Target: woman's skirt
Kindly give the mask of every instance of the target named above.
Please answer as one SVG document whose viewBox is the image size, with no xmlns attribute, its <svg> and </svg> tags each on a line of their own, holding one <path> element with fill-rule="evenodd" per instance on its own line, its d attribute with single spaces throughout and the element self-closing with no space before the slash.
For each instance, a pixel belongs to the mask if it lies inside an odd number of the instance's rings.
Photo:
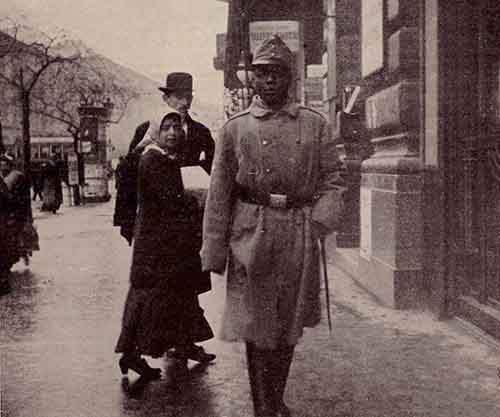
<svg viewBox="0 0 500 417">
<path fill-rule="evenodd" d="M 115 353 L 135 352 L 153 357 L 160 357 L 171 347 L 204 341 L 213 338 L 213 332 L 204 316 L 204 311 L 199 305 L 198 296 L 191 291 L 187 292 L 167 290 L 163 288 L 135 288 L 131 287 L 128 292 L 123 315 L 121 332 L 115 349 Z"/>
</svg>

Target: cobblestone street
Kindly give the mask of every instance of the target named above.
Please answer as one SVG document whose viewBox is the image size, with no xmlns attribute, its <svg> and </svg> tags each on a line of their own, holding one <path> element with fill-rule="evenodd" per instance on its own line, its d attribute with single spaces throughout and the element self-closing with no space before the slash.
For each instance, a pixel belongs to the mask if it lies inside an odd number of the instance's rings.
<svg viewBox="0 0 500 417">
<path fill-rule="evenodd" d="M 239 344 L 228 344 L 216 339 L 204 344 L 207 350 L 217 354 L 216 363 L 203 367 L 190 362 L 189 374 L 185 374 L 167 359 L 151 360 L 152 365 L 163 368 L 162 379 L 143 385 L 131 373 L 130 380 L 122 379 L 117 365 L 118 357 L 113 351 L 120 327 L 121 315 L 127 289 L 131 250 L 112 225 L 113 200 L 108 203 L 64 208 L 57 215 L 35 212 L 35 220 L 41 239 L 41 251 L 35 254 L 29 267 L 18 264 L 11 275 L 13 291 L 0 299 L 1 399 L 2 417 L 136 417 L 140 416 L 235 417 L 253 416 L 246 371 L 244 347 Z M 459 320 L 435 321 L 428 313 L 395 311 L 382 307 L 330 264 L 331 296 L 333 303 L 333 333 L 329 334 L 326 318 L 318 328 L 308 330 L 297 350 L 285 397 L 294 417 L 494 417 L 500 415 L 500 351 L 495 343 L 466 327 Z M 208 319 L 217 333 L 222 312 L 225 290 L 223 277 L 212 276 L 213 291 L 200 297 Z"/>
</svg>

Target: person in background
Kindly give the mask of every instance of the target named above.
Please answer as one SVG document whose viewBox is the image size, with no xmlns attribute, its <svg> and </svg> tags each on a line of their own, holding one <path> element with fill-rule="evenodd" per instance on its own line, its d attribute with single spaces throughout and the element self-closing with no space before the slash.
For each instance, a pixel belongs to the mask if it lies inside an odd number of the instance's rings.
<svg viewBox="0 0 500 417">
<path fill-rule="evenodd" d="M 160 377 L 160 370 L 151 368 L 141 355 L 160 357 L 174 346 L 185 353 L 196 343 L 213 338 L 213 333 L 197 301 L 198 294 L 211 290 L 209 274 L 201 271 L 199 252 L 201 245 L 201 223 L 202 215 L 198 201 L 184 189 L 180 169 L 182 162 L 182 148 L 185 138 L 179 114 L 171 112 L 165 115 L 160 125 L 159 132 L 153 142 L 143 148 L 139 159 L 137 182 L 138 209 L 134 230 L 133 256 L 130 277 L 130 287 L 124 310 L 121 332 L 115 351 L 122 354 L 119 363 L 122 373 L 126 374 L 130 368 L 148 380 Z M 187 362 L 187 354 L 183 359 Z"/>
<path fill-rule="evenodd" d="M 11 267 L 16 263 L 23 254 L 21 248 L 21 243 L 22 233 L 30 215 L 30 208 L 29 185 L 23 173 L 14 168 L 15 162 L 13 158 L 5 153 L 0 155 L 0 295 L 7 294 L 10 290 L 9 275 Z"/>
<path fill-rule="evenodd" d="M 292 102 L 288 95 L 292 77 L 292 53 L 277 35 L 263 42 L 255 52 L 253 61 L 255 97 L 247 110 L 236 115 L 225 124 L 217 143 L 203 225 L 203 244 L 201 254 L 203 270 L 221 274 L 227 269 L 227 294 L 221 334 L 223 341 L 245 341 L 249 379 L 256 417 L 287 417 L 291 415 L 283 397 L 295 347 L 303 333 L 303 328 L 316 326 L 320 320 L 320 288 L 318 239 L 334 229 L 341 212 L 344 183 L 340 175 L 341 167 L 327 121 L 320 113 Z"/>
<path fill-rule="evenodd" d="M 199 122 L 193 120 L 189 113 L 193 99 L 193 78 L 191 74 L 183 72 L 172 72 L 167 75 L 165 85 L 159 87 L 165 104 L 164 113 L 175 112 L 180 115 L 182 129 L 185 135 L 185 139 L 180 150 L 182 166 L 200 166 L 210 175 L 214 152 L 215 143 L 208 128 Z M 145 146 L 152 142 L 152 138 L 158 130 L 158 120 L 149 120 L 137 126 L 126 157 L 126 164 L 123 175 L 118 184 L 113 221 L 114 225 L 120 227 L 120 234 L 132 245 L 137 207 L 137 173 L 139 156 Z M 187 358 L 199 362 L 209 362 L 215 359 L 215 354 L 206 352 L 203 347 L 195 344 L 188 346 L 182 342 L 170 351 L 168 355 L 183 360 Z M 193 307 L 202 311 L 197 297 L 192 299 Z"/>
<path fill-rule="evenodd" d="M 62 191 L 61 160 L 59 154 L 54 154 L 49 160 L 42 165 L 43 189 L 43 203 L 40 211 L 50 211 L 55 214 L 60 207 L 63 201 Z"/>
<path fill-rule="evenodd" d="M 32 168 L 31 173 L 32 182 L 33 188 L 33 202 L 34 200 L 35 202 L 38 195 L 40 201 L 43 201 L 43 196 L 42 192 L 43 188 L 43 179 L 42 172 L 41 168 L 37 169 Z"/>
</svg>

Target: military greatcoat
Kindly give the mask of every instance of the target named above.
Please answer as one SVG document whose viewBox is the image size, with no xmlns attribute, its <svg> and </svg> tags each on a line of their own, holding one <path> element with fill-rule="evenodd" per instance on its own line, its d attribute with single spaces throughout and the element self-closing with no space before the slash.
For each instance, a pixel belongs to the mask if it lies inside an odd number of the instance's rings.
<svg viewBox="0 0 500 417">
<path fill-rule="evenodd" d="M 230 119 L 222 129 L 216 149 L 204 219 L 203 243 L 201 254 L 204 270 L 223 271 L 227 267 L 227 293 L 221 338 L 230 341 L 250 341 L 262 348 L 274 349 L 281 344 L 295 345 L 306 327 L 316 326 L 320 319 L 320 290 L 319 257 L 317 242 L 319 224 L 331 230 L 340 213 L 344 181 L 340 177 L 341 166 L 325 118 L 313 110 L 291 103 L 278 111 L 272 111 L 256 96 L 248 110 Z M 252 193 L 270 193 L 283 194 L 300 201 L 316 201 L 293 208 L 277 208 L 243 201 L 238 190 L 243 188 Z"/>
</svg>

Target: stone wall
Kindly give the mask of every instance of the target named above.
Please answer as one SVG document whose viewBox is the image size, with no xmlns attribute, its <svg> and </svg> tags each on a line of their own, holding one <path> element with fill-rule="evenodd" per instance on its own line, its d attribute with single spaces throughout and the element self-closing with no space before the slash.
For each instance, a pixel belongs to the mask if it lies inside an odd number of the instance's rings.
<svg viewBox="0 0 500 417">
<path fill-rule="evenodd" d="M 371 142 L 374 152 L 361 165 L 360 217 L 361 221 L 360 253 L 357 278 L 362 285 L 387 305 L 397 308 L 411 308 L 421 304 L 423 273 L 423 216 L 422 212 L 424 177 L 419 153 L 420 145 L 420 117 L 421 111 L 419 67 L 419 2 L 412 0 L 387 0 L 379 2 L 381 8 L 372 14 L 365 14 L 365 21 L 360 25 L 369 25 L 381 31 L 382 39 L 379 45 L 373 44 L 373 40 L 360 38 L 361 58 L 366 47 L 365 53 L 381 54 L 382 59 L 377 67 L 377 60 L 369 73 L 362 67 L 368 63 L 360 62 L 361 74 L 365 74 L 361 81 L 364 93 L 365 139 Z M 382 16 L 382 26 L 370 19 L 376 19 L 379 12 Z M 363 15 L 363 2 L 369 2 L 373 0 L 362 0 L 359 12 Z M 358 12 L 352 9 L 347 12 Z"/>
</svg>

